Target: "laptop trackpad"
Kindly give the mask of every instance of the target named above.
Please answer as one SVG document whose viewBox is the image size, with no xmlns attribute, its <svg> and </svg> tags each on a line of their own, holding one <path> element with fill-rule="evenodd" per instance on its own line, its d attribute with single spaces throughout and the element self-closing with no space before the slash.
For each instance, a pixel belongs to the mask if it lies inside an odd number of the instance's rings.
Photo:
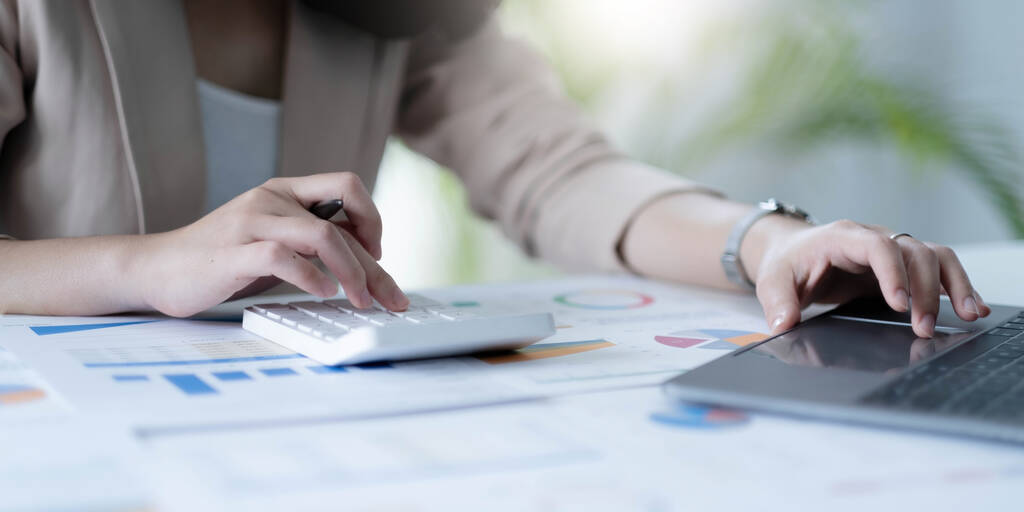
<svg viewBox="0 0 1024 512">
<path fill-rule="evenodd" d="M 908 323 L 838 315 L 829 315 L 759 345 L 743 354 L 764 356 L 789 364 L 803 366 L 837 368 L 882 373 L 896 373 L 926 360 L 955 346 L 972 335 L 973 331 L 952 327 L 938 326 L 932 339 L 917 338 Z"/>
</svg>

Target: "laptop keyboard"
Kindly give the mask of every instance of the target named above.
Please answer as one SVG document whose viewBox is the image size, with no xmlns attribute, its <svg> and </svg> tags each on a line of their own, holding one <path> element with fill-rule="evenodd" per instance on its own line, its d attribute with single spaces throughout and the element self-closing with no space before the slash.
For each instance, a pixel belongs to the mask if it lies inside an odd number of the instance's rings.
<svg viewBox="0 0 1024 512">
<path fill-rule="evenodd" d="M 1020 312 L 1016 318 L 984 334 L 944 355 L 909 372 L 866 397 L 864 403 L 901 408 L 908 408 L 915 411 L 974 417 L 1016 423 L 1024 423 L 1024 312 Z"/>
</svg>

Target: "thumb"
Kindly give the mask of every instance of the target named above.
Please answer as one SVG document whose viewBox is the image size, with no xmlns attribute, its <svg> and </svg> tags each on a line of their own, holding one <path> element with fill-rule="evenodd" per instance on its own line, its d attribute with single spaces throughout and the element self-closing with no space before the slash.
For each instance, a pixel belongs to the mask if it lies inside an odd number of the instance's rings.
<svg viewBox="0 0 1024 512">
<path fill-rule="evenodd" d="M 759 279 L 756 288 L 756 294 L 763 308 L 767 322 L 771 329 L 771 334 L 777 334 L 793 327 L 800 321 L 800 302 L 794 277 L 791 271 L 778 269 L 767 273 Z"/>
</svg>

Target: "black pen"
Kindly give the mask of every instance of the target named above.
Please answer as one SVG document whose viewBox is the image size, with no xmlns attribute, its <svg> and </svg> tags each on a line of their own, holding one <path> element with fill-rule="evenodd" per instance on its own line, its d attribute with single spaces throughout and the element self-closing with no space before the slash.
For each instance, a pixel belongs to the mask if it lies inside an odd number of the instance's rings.
<svg viewBox="0 0 1024 512">
<path fill-rule="evenodd" d="M 328 220 L 335 216 L 339 212 L 343 210 L 343 199 L 332 199 L 314 205 L 307 210 L 317 217 L 324 220 Z"/>
</svg>

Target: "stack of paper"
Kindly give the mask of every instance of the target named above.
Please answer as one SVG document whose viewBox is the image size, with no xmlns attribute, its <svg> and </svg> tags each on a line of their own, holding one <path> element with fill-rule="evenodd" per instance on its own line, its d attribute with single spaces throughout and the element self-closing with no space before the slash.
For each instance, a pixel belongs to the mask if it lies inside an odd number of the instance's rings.
<svg viewBox="0 0 1024 512">
<path fill-rule="evenodd" d="M 590 277 L 520 284 L 457 287 L 423 293 L 456 306 L 484 311 L 552 311 L 558 328 L 554 336 L 517 353 L 335 368 L 325 367 L 241 330 L 237 317 L 187 321 L 155 316 L 87 318 L 0 316 L 0 433 L 5 449 L 0 464 L 0 509 L 128 509 L 154 506 L 166 510 L 388 509 L 427 510 L 445 507 L 497 510 L 691 510 L 695 507 L 758 506 L 768 500 L 800 508 L 835 509 L 908 503 L 947 506 L 976 493 L 970 506 L 1004 502 L 1024 479 L 1024 453 L 986 444 L 765 417 L 669 403 L 656 385 L 681 372 L 763 338 L 767 328 L 757 303 L 751 297 L 670 286 L 632 278 Z"/>
</svg>

